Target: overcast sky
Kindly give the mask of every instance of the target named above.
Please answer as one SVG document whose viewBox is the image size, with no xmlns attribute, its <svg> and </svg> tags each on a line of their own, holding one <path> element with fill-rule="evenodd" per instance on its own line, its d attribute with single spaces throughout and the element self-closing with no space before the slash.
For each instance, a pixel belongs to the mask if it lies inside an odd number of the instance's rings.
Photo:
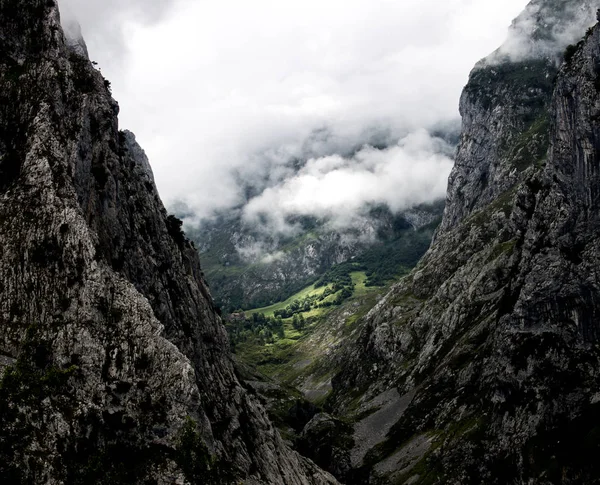
<svg viewBox="0 0 600 485">
<path fill-rule="evenodd" d="M 277 205 L 276 217 L 282 217 L 282 205 L 298 212 L 326 214 L 354 207 L 349 201 L 384 202 L 398 209 L 423 200 L 443 196 L 451 162 L 439 141 L 431 138 L 426 130 L 458 118 L 458 99 L 473 64 L 502 44 L 512 19 L 527 5 L 523 0 L 223 0 L 61 0 L 62 13 L 78 17 L 92 59 L 98 62 L 121 106 L 120 127 L 133 131 L 149 156 L 161 194 L 167 206 L 182 198 L 201 216 L 241 203 L 248 181 L 260 187 L 257 199 L 249 203 L 249 210 L 268 210 Z M 290 159 L 312 158 L 300 174 L 290 169 Z M 361 145 L 378 141 L 389 146 L 380 152 Z"/>
</svg>

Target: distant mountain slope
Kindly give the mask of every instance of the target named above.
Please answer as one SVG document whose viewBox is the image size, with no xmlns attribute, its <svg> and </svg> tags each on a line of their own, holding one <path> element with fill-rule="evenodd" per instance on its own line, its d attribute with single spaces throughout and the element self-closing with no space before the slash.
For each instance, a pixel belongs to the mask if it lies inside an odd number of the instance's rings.
<svg viewBox="0 0 600 485">
<path fill-rule="evenodd" d="M 199 231 L 190 230 L 189 234 L 200 249 L 204 272 L 217 302 L 226 311 L 256 308 L 269 305 L 284 300 L 302 288 L 324 276 L 334 267 L 348 262 L 369 273 L 369 284 L 380 285 L 410 270 L 428 249 L 435 228 L 440 220 L 443 209 L 443 202 L 420 207 L 395 215 L 384 206 L 370 209 L 361 226 L 343 230 L 332 229 L 325 221 L 304 217 L 294 221 L 300 228 L 297 233 L 287 236 L 265 234 L 262 228 L 252 227 L 242 221 L 238 214 L 224 215 L 211 222 L 205 223 Z"/>
</svg>

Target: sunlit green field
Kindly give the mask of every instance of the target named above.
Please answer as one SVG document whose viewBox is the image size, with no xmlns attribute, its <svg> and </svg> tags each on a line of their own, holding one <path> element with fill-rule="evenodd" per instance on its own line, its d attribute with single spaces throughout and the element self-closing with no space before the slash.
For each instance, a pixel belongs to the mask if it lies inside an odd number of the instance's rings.
<svg viewBox="0 0 600 485">
<path fill-rule="evenodd" d="M 297 300 L 302 300 L 309 296 L 319 296 L 325 291 L 325 287 L 315 289 L 313 285 L 310 285 L 290 297 L 286 300 L 266 307 L 255 309 L 245 312 L 247 316 L 256 313 L 262 313 L 266 316 L 273 316 L 275 311 L 284 309 L 294 301 Z"/>
<path fill-rule="evenodd" d="M 300 345 L 318 325 L 327 325 L 327 320 L 333 312 L 340 312 L 346 308 L 353 307 L 352 313 L 348 318 L 348 324 L 354 324 L 374 303 L 373 299 L 377 293 L 382 293 L 382 287 L 366 287 L 367 276 L 365 272 L 358 271 L 350 273 L 354 287 L 352 296 L 345 300 L 341 306 L 332 306 L 313 308 L 309 311 L 301 312 L 308 324 L 305 328 L 297 329 L 292 325 L 292 318 L 283 319 L 284 333 L 284 338 L 275 337 L 273 343 L 263 343 L 255 339 L 250 339 L 236 345 L 236 352 L 243 361 L 253 366 L 266 375 L 277 378 L 280 382 L 290 382 L 302 371 L 297 364 L 307 360 L 312 360 L 317 356 L 306 354 L 306 349 Z M 273 305 L 245 312 L 248 317 L 262 312 L 266 317 L 273 317 L 275 311 L 284 309 L 293 302 L 308 297 L 322 295 L 327 286 L 316 288 L 312 284 L 284 301 Z M 322 301 L 334 301 L 336 294 L 331 294 Z M 358 308 L 354 303 L 358 301 L 362 302 Z"/>
</svg>

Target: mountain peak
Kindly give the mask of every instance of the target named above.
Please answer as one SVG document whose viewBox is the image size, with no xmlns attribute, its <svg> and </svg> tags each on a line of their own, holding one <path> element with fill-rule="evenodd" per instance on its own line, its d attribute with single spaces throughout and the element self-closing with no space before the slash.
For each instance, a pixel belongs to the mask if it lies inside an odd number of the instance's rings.
<svg viewBox="0 0 600 485">
<path fill-rule="evenodd" d="M 587 29 L 596 23 L 596 14 L 600 6 L 600 1 L 594 0 L 565 1 L 561 0 L 532 0 L 518 17 L 512 23 L 506 41 L 502 46 L 483 61 L 486 64 L 496 64 L 502 62 L 520 62 L 530 59 L 539 59 L 546 58 L 556 62 L 560 60 L 566 47 L 579 41 Z"/>
</svg>

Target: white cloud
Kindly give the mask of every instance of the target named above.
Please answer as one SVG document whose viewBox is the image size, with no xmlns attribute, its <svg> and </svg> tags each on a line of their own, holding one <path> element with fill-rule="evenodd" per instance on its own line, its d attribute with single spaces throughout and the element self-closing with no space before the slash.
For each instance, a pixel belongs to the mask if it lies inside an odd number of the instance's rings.
<svg viewBox="0 0 600 485">
<path fill-rule="evenodd" d="M 343 228 L 353 225 L 367 206 L 386 205 L 396 212 L 411 208 L 416 205 L 444 198 L 448 176 L 452 167 L 452 161 L 445 153 L 451 150 L 442 140 L 433 138 L 424 130 L 419 130 L 401 139 L 397 146 L 382 150 L 365 147 L 351 158 L 346 158 L 336 155 L 310 160 L 293 176 L 274 187 L 267 188 L 261 195 L 249 201 L 244 210 L 244 220 L 249 223 L 266 225 L 280 232 L 289 232 L 289 216 L 312 216 L 329 221 L 334 228 Z"/>
<path fill-rule="evenodd" d="M 70 27 L 70 22 L 77 21 L 82 25 L 85 38 L 91 52 L 116 74 L 116 70 L 122 68 L 127 69 L 121 63 L 130 52 L 130 29 L 140 25 L 152 29 L 158 23 L 165 20 L 170 12 L 172 12 L 180 0 L 59 0 L 59 5 L 64 26 Z"/>
<path fill-rule="evenodd" d="M 61 0 L 81 22 L 91 58 L 99 62 L 121 106 L 121 126 L 133 130 L 150 158 L 160 192 L 169 206 L 181 198 L 201 216 L 244 202 L 248 184 L 267 190 L 245 213 L 250 214 L 269 198 L 292 210 L 311 208 L 319 213 L 339 212 L 339 221 L 357 201 L 380 200 L 399 208 L 423 200 L 423 194 L 443 196 L 449 160 L 426 151 L 411 152 L 404 136 L 424 137 L 423 129 L 457 118 L 459 94 L 474 63 L 497 47 L 504 40 L 508 24 L 524 6 L 526 0 L 339 0 L 173 1 Z M 381 152 L 365 149 L 352 156 L 365 143 L 395 144 L 401 138 L 404 144 Z M 314 158 L 298 177 L 292 167 L 296 158 Z M 325 164 L 339 163 L 346 165 L 325 171 Z M 286 200 L 285 189 L 293 196 Z"/>
</svg>

